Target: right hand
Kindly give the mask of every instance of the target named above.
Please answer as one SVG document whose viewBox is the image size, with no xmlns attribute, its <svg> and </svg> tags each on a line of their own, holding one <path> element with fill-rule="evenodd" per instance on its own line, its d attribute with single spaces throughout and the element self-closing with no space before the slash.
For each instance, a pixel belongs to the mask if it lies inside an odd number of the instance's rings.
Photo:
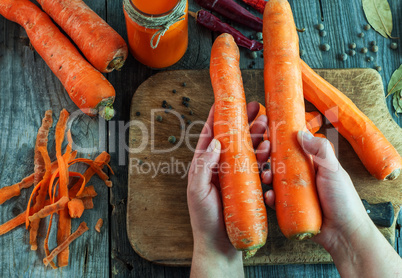
<svg viewBox="0 0 402 278">
<path fill-rule="evenodd" d="M 354 234 L 371 221 L 368 216 L 357 192 L 347 172 L 342 168 L 337 159 L 330 143 L 327 139 L 314 137 L 310 132 L 299 131 L 297 138 L 305 153 L 313 156 L 313 159 L 316 170 L 316 184 L 319 198 L 323 214 L 323 222 L 321 232 L 311 239 L 323 246 L 326 250 L 330 252 L 335 243 L 353 238 Z M 270 190 L 264 196 L 267 204 L 272 207 L 274 206 L 274 192 Z"/>
</svg>

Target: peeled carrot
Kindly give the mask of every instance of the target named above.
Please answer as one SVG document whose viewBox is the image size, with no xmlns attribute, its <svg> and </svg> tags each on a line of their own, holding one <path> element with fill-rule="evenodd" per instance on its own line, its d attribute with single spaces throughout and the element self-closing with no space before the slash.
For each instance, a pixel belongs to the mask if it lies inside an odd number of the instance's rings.
<svg viewBox="0 0 402 278">
<path fill-rule="evenodd" d="M 0 236 L 6 233 L 7 233 L 25 222 L 26 216 L 26 211 L 24 211 L 17 216 L 4 223 L 0 225 Z"/>
<path fill-rule="evenodd" d="M 402 168 L 402 160 L 401 156 L 398 152 L 368 117 L 346 96 L 336 88 L 330 84 L 316 73 L 303 61 L 301 61 L 303 83 L 304 97 L 314 105 L 319 111 L 325 115 L 332 124 L 339 132 L 351 145 L 363 164 L 372 176 L 380 180 L 392 180 L 398 177 Z"/>
<path fill-rule="evenodd" d="M 113 87 L 102 74 L 84 59 L 67 37 L 62 34 L 46 13 L 42 11 L 33 3 L 28 0 L 2 0 L 0 6 L 0 14 L 7 19 L 20 24 L 25 30 L 33 47 L 44 60 L 66 89 L 70 97 L 77 106 L 85 113 L 92 116 L 98 114 L 108 120 L 112 118 L 114 114 L 112 106 L 115 98 L 115 91 Z"/>
<path fill-rule="evenodd" d="M 48 134 L 51 127 L 53 123 L 52 114 L 52 110 L 47 110 L 42 120 L 42 123 L 39 129 L 37 134 L 35 147 L 34 154 L 34 185 L 36 185 L 41 179 L 42 181 L 43 176 L 45 173 L 45 165 L 41 152 L 37 149 L 40 147 L 47 147 L 48 138 Z"/>
<path fill-rule="evenodd" d="M 42 8 L 67 34 L 75 43 L 90 63 L 97 69 L 102 72 L 110 72 L 115 69 L 119 69 L 123 66 L 128 54 L 128 48 L 123 38 L 100 17 L 81 0 L 37 0 Z"/>
<path fill-rule="evenodd" d="M 43 207 L 42 209 L 35 213 L 31 216 L 28 217 L 29 221 L 33 222 L 32 221 L 44 218 L 49 215 L 59 211 L 65 208 L 65 207 L 69 201 L 68 197 L 63 196 L 65 197 L 63 197 L 53 204 L 49 204 L 49 205 Z"/>
<path fill-rule="evenodd" d="M 309 238 L 320 232 L 322 221 L 322 214 L 316 189 L 314 168 L 311 158 L 304 153 L 297 140 L 297 133 L 305 126 L 305 112 L 299 54 L 298 37 L 290 5 L 287 0 L 269 0 L 266 5 L 263 18 L 264 62 L 264 70 L 265 96 L 271 144 L 271 159 L 277 167 L 273 167 L 273 185 L 275 196 L 276 213 L 280 229 L 287 238 L 300 240 Z"/>
<path fill-rule="evenodd" d="M 103 225 L 103 219 L 101 218 L 99 218 L 95 226 L 95 230 L 99 233 L 101 232 L 101 229 Z"/>
<path fill-rule="evenodd" d="M 225 165 L 225 173 L 220 172 L 219 177 L 222 196 L 224 218 L 227 232 L 230 240 L 235 248 L 246 252 L 246 257 L 252 256 L 265 244 L 268 230 L 266 209 L 264 204 L 258 168 L 251 139 L 246 109 L 246 102 L 239 62 L 240 57 L 238 48 L 232 36 L 224 32 L 215 41 L 211 50 L 210 73 L 211 81 L 215 97 L 214 130 L 215 137 L 219 140 L 222 146 L 222 150 L 219 163 Z"/>
</svg>

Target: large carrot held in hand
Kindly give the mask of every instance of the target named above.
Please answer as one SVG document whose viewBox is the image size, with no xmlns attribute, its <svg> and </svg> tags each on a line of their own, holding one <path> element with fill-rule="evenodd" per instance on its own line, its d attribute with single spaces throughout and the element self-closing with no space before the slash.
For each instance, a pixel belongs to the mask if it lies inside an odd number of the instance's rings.
<svg viewBox="0 0 402 278">
<path fill-rule="evenodd" d="M 123 65 L 127 57 L 128 53 L 127 45 L 122 37 L 100 17 L 81 0 L 38 0 L 38 2 L 46 13 L 62 28 L 75 43 L 92 65 L 101 72 L 110 72 L 116 69 L 120 69 Z"/>
<path fill-rule="evenodd" d="M 298 37 L 290 5 L 286 0 L 269 0 L 266 5 L 263 18 L 264 62 L 265 95 L 271 143 L 271 159 L 277 167 L 273 168 L 273 186 L 275 194 L 275 200 L 276 212 L 279 226 L 282 232 L 287 238 L 300 240 L 312 237 L 319 232 L 322 222 L 322 215 L 315 184 L 315 174 L 312 160 L 303 151 L 297 140 L 297 134 L 305 125 L 305 111 L 302 87 L 302 80 L 299 55 Z"/>
<path fill-rule="evenodd" d="M 252 144 L 247 117 L 245 96 L 239 64 L 239 50 L 232 36 L 226 33 L 217 38 L 212 46 L 210 66 L 210 75 L 215 98 L 214 129 L 215 138 L 220 141 L 222 148 L 220 159 L 221 170 L 219 176 L 226 229 L 230 240 L 236 249 L 246 251 L 246 257 L 253 256 L 259 248 L 265 244 L 268 230 L 266 209 L 264 203 L 258 168 Z"/>
<path fill-rule="evenodd" d="M 315 105 L 320 112 L 326 115 L 328 119 L 344 138 L 349 142 L 364 165 L 371 175 L 380 180 L 392 180 L 398 177 L 402 168 L 402 160 L 401 156 L 398 152 L 368 117 L 346 96 L 316 73 L 303 61 L 301 61 L 304 97 L 309 101 Z"/>
<path fill-rule="evenodd" d="M 34 4 L 28 0 L 2 0 L 0 3 L 0 14 L 6 18 L 21 25 L 26 31 L 32 45 L 38 53 L 44 60 L 66 89 L 70 97 L 77 106 L 87 114 L 92 115 L 99 114 L 106 119 L 113 117 L 114 112 L 112 106 L 115 96 L 115 91 L 113 87 L 102 74 L 84 59 L 67 37 L 62 34 L 46 13 L 42 11 Z"/>
</svg>

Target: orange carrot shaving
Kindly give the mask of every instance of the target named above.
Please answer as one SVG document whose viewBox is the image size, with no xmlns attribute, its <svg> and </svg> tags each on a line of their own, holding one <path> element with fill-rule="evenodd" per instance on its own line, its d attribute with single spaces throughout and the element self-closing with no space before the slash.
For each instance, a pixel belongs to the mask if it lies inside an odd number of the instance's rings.
<svg viewBox="0 0 402 278">
<path fill-rule="evenodd" d="M 69 201 L 68 197 L 63 196 L 61 199 L 54 203 L 46 206 L 39 211 L 28 217 L 29 221 L 33 222 L 32 221 L 47 217 L 49 215 L 59 211 L 65 208 L 65 207 Z"/>
<path fill-rule="evenodd" d="M 80 218 L 85 208 L 82 200 L 77 198 L 75 198 L 69 201 L 67 207 L 68 205 L 69 214 L 71 218 Z"/>
<path fill-rule="evenodd" d="M 80 194 L 77 193 L 76 198 L 82 199 L 83 198 L 89 197 L 93 197 L 97 196 L 97 194 L 94 188 L 94 186 L 90 185 L 92 186 L 89 186 L 85 187 L 82 193 Z"/>
<path fill-rule="evenodd" d="M 24 211 L 17 216 L 8 221 L 1 225 L 0 226 L 0 235 L 2 235 L 10 231 L 18 226 L 23 224 L 25 221 L 26 215 L 26 211 Z"/>
<path fill-rule="evenodd" d="M 100 233 L 100 230 L 103 225 L 103 219 L 101 218 L 99 218 L 95 226 L 95 230 L 99 233 Z"/>
<path fill-rule="evenodd" d="M 0 189 L 0 205 L 2 204 L 13 197 L 21 195 L 20 194 L 20 187 L 18 183 L 13 185 L 4 187 Z"/>
<path fill-rule="evenodd" d="M 62 156 L 62 143 L 64 139 L 64 135 L 69 115 L 69 114 L 64 108 L 60 113 L 60 115 L 56 127 L 55 135 L 56 147 L 56 157 L 58 162 L 59 170 L 59 198 L 64 196 L 69 197 L 68 190 L 69 177 L 67 164 Z M 59 217 L 57 233 L 57 243 L 60 244 L 66 240 L 70 236 L 71 232 L 71 219 L 67 208 L 59 212 Z M 58 258 L 58 263 L 59 267 L 67 266 L 69 257 L 69 249 L 68 247 L 59 253 Z"/>
<path fill-rule="evenodd" d="M 62 251 L 66 250 L 71 243 L 89 229 L 84 221 L 79 226 L 76 231 L 67 237 L 66 240 L 59 244 L 47 257 L 43 259 L 43 263 L 47 266 L 56 256 L 60 255 Z"/>
<path fill-rule="evenodd" d="M 45 115 L 42 120 L 42 124 L 39 129 L 37 134 L 34 155 L 34 185 L 36 185 L 43 177 L 45 173 L 45 163 L 43 159 L 43 154 L 37 149 L 40 147 L 47 147 L 48 138 L 49 130 L 53 123 L 52 112 L 52 110 L 46 110 Z"/>
<path fill-rule="evenodd" d="M 94 205 L 93 202 L 93 198 L 91 197 L 88 197 L 80 199 L 83 201 L 84 209 L 93 209 Z"/>
</svg>

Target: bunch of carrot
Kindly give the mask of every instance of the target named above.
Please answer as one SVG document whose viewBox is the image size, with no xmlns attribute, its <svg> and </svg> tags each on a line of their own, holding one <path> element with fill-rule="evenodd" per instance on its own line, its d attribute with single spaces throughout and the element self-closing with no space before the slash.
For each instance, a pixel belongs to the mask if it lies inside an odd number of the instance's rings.
<svg viewBox="0 0 402 278">
<path fill-rule="evenodd" d="M 115 91 L 113 87 L 101 73 L 121 68 L 128 55 L 127 45 L 120 35 L 116 32 L 81 0 L 60 0 L 56 1 L 46 0 L 38 1 L 46 13 L 29 0 L 2 0 L 0 4 L 0 14 L 6 18 L 21 25 L 25 30 L 30 40 L 31 44 L 62 83 L 73 102 L 85 113 L 92 116 L 98 114 L 107 119 L 111 119 L 115 113 L 112 107 L 115 97 Z M 68 34 L 88 60 L 84 59 L 76 48 L 51 20 L 48 15 Z"/>
<path fill-rule="evenodd" d="M 29 227 L 31 250 L 37 250 L 37 239 L 38 231 L 41 219 L 49 216 L 49 224 L 44 243 L 44 249 L 47 257 L 43 261 L 55 268 L 57 267 L 51 259 L 57 255 L 59 268 L 68 265 L 69 255 L 68 247 L 72 240 L 87 230 L 85 221 L 75 233 L 71 236 L 71 218 L 80 218 L 85 209 L 93 208 L 92 200 L 97 194 L 92 186 L 86 186 L 93 175 L 97 174 L 109 188 L 111 184 L 108 175 L 101 169 L 106 165 L 113 172 L 108 164 L 110 157 L 109 153 L 103 152 L 94 160 L 82 158 L 76 158 L 77 152 L 72 150 L 72 139 L 70 131 L 67 131 L 68 144 L 63 154 L 62 149 L 62 144 L 64 140 L 69 114 L 65 109 L 61 111 L 55 130 L 56 152 L 56 161 L 51 162 L 47 148 L 48 134 L 52 124 L 52 111 L 47 110 L 39 130 L 35 146 L 34 173 L 13 185 L 0 188 L 0 204 L 15 196 L 19 196 L 22 189 L 34 186 L 27 205 L 27 210 L 0 226 L 0 236 L 25 223 L 27 230 Z M 48 241 L 52 225 L 53 216 L 56 212 L 59 216 L 57 234 L 57 248 L 50 254 Z M 69 167 L 76 163 L 85 163 L 90 167 L 83 173 L 69 171 Z M 70 177 L 79 177 L 77 182 L 70 184 Z"/>
</svg>

